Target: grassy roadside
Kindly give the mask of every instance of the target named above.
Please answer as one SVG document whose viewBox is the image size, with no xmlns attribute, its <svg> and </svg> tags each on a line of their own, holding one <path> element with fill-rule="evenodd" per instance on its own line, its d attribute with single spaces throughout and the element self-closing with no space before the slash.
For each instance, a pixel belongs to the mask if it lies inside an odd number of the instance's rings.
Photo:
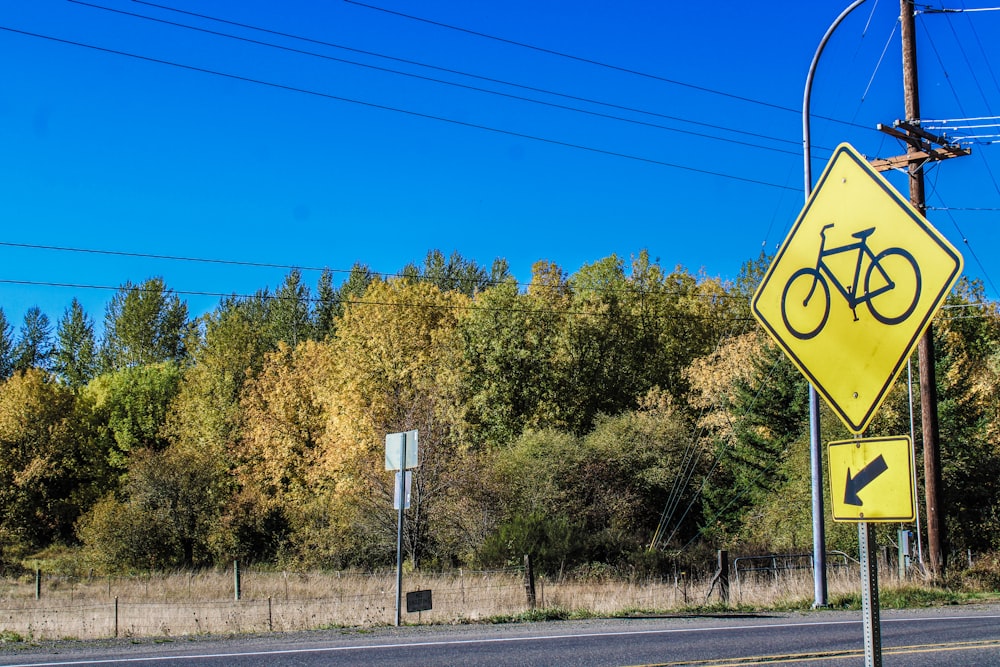
<svg viewBox="0 0 1000 667">
<path fill-rule="evenodd" d="M 50 577 L 41 582 L 41 599 L 36 599 L 33 577 L 0 579 L 0 647 L 39 640 L 173 637 L 306 631 L 325 628 L 368 629 L 394 624 L 395 582 L 394 573 L 278 572 L 247 568 L 244 572 L 242 598 L 234 601 L 232 572 L 212 571 L 157 573 L 133 577 Z M 746 579 L 731 588 L 729 602 L 722 603 L 708 581 L 675 579 L 631 581 L 608 578 L 581 580 L 539 580 L 537 607 L 528 609 L 522 571 L 461 571 L 445 573 L 406 573 L 405 590 L 433 590 L 434 610 L 403 616 L 406 625 L 500 624 L 608 618 L 757 614 L 810 611 L 812 607 L 812 578 L 807 571 L 754 581 Z M 880 590 L 880 604 L 883 610 L 1000 602 L 1000 592 L 980 580 L 957 579 L 945 587 L 887 577 Z M 856 571 L 844 570 L 829 578 L 830 610 L 853 610 L 862 608 Z"/>
<path fill-rule="evenodd" d="M 705 616 L 714 616 L 819 611 L 813 607 L 813 599 L 802 599 L 765 605 L 715 603 L 664 609 L 656 608 L 631 608 L 608 614 L 598 614 L 582 609 L 573 610 L 560 607 L 541 608 L 512 615 L 500 615 L 482 619 L 477 622 L 502 624 L 604 618 L 621 618 Z M 974 604 L 987 604 L 1000 603 L 1000 592 L 963 592 L 943 589 L 930 586 L 908 585 L 880 590 L 879 600 L 880 608 L 899 610 Z M 860 610 L 862 606 L 860 593 L 842 593 L 831 598 L 825 610 Z"/>
</svg>

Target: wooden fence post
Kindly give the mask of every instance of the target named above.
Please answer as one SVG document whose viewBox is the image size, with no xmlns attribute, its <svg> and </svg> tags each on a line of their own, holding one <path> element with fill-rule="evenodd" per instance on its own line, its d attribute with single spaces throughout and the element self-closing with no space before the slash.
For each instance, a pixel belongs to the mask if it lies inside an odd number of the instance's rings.
<svg viewBox="0 0 1000 667">
<path fill-rule="evenodd" d="M 724 550 L 718 550 L 718 566 L 719 587 L 720 600 L 727 605 L 729 601 L 730 586 L 729 571 L 729 560 L 728 551 Z"/>
<path fill-rule="evenodd" d="M 240 601 L 241 597 L 241 580 L 240 569 L 238 560 L 233 560 L 234 574 L 234 597 L 235 601 Z"/>
<path fill-rule="evenodd" d="M 533 569 L 530 555 L 526 554 L 524 557 L 524 583 L 528 607 L 532 610 L 536 609 L 536 602 L 535 581 Z"/>
</svg>

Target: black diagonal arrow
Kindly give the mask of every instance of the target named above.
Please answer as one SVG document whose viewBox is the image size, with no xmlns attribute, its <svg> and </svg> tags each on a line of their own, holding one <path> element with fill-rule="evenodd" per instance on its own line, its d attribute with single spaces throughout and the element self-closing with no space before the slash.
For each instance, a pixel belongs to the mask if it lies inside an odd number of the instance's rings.
<svg viewBox="0 0 1000 667">
<path fill-rule="evenodd" d="M 858 497 L 858 493 L 883 473 L 887 471 L 888 467 L 882 455 L 877 458 L 868 464 L 853 477 L 848 468 L 844 502 L 848 505 L 859 506 L 863 506 L 862 500 Z"/>
</svg>

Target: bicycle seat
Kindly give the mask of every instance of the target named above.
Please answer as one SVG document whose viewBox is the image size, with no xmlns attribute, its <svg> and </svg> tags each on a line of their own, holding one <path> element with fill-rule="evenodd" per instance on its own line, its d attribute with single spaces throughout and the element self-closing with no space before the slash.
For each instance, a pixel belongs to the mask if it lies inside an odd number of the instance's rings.
<svg viewBox="0 0 1000 667">
<path fill-rule="evenodd" d="M 852 234 L 852 237 L 861 240 L 863 240 L 869 236 L 875 231 L 876 227 L 872 227 Z"/>
</svg>

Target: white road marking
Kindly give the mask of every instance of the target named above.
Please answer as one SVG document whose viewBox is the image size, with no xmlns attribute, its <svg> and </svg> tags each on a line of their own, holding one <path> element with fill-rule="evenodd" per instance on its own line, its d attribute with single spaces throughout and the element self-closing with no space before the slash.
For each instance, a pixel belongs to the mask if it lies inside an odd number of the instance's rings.
<svg viewBox="0 0 1000 667">
<path fill-rule="evenodd" d="M 188 654 L 172 656 L 159 656 L 21 663 L 8 663 L 0 667 L 64 667 L 80 665 L 96 665 L 201 660 L 245 657 L 268 656 L 409 648 L 504 643 L 609 637 L 660 635 L 708 632 L 845 625 L 860 624 L 860 620 L 798 622 L 792 623 L 766 623 L 750 625 L 618 631 L 490 638 L 405 642 L 386 644 L 368 644 L 239 652 Z M 881 619 L 882 623 L 896 623 L 979 619 L 990 620 L 1000 619 L 1000 615 L 972 616 L 951 616 Z"/>
</svg>

